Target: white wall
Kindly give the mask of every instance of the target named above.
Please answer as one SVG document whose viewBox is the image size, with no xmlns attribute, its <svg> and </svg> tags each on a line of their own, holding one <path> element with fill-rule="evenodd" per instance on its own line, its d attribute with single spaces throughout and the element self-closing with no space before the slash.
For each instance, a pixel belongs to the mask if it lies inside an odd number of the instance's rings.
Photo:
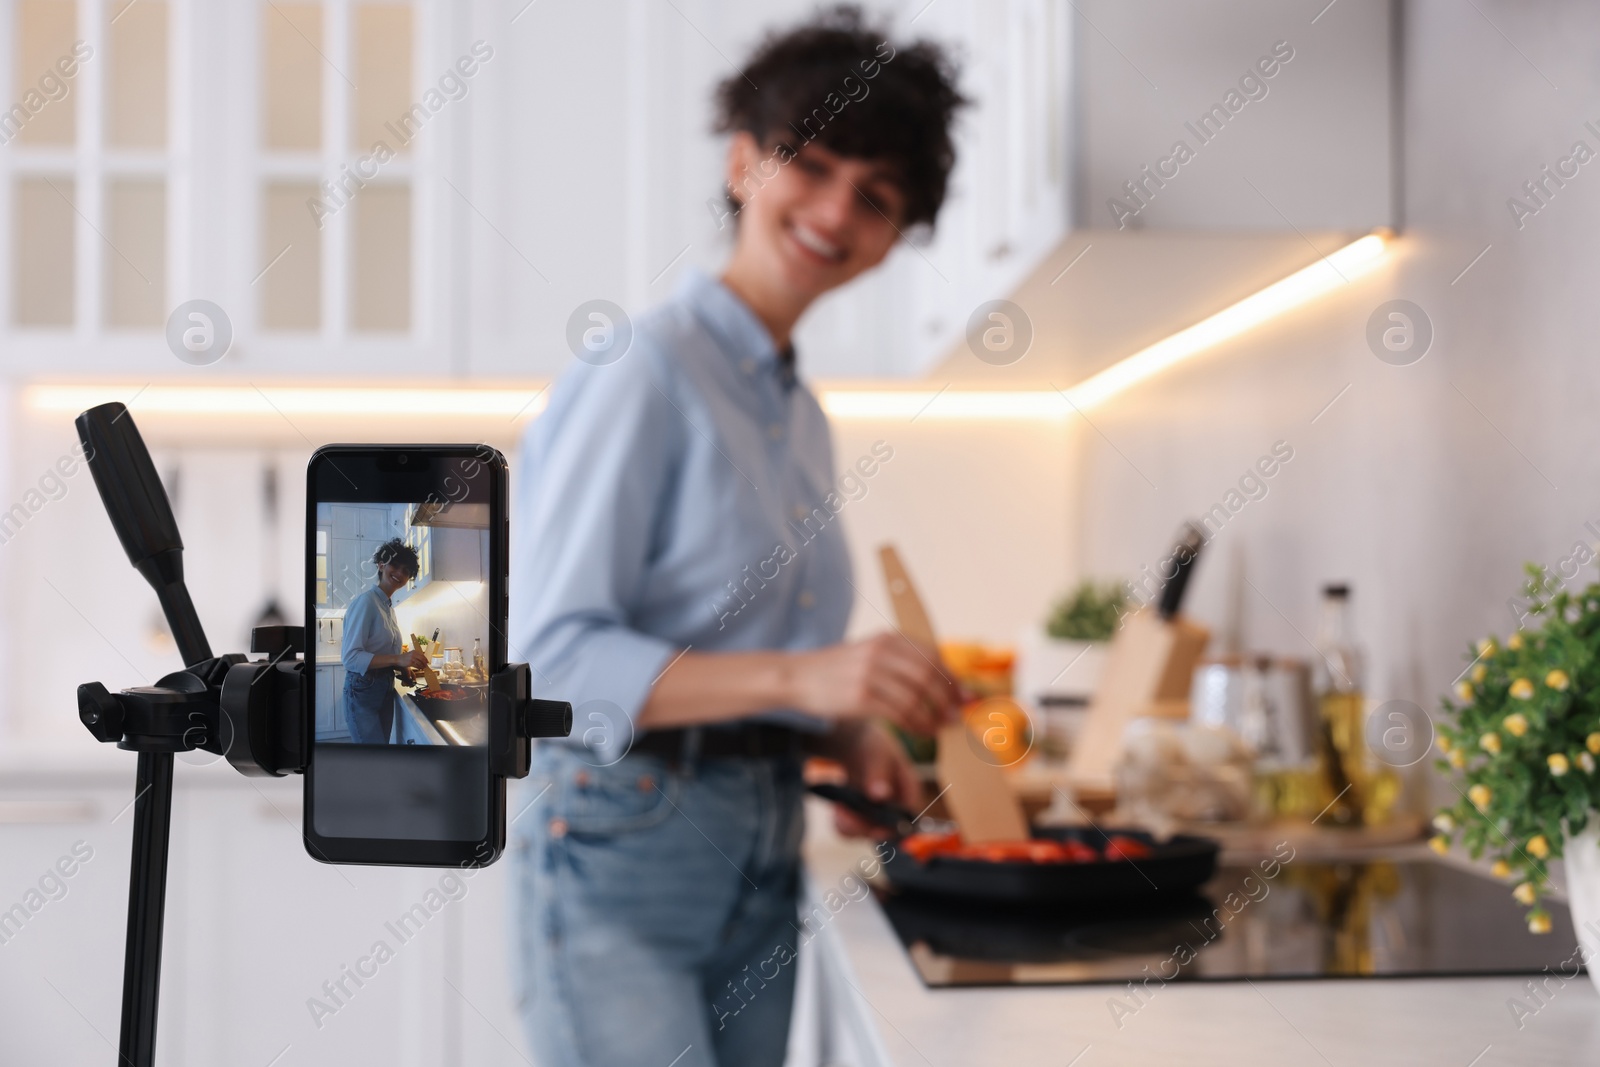
<svg viewBox="0 0 1600 1067">
<path fill-rule="evenodd" d="M 1600 76 L 1584 43 L 1600 33 L 1600 10 L 1575 2 L 1530 7 L 1500 0 L 1468 5 L 1442 0 L 1410 3 L 1406 27 L 1406 227 L 1390 266 L 1324 301 L 1095 412 L 1103 437 L 1080 429 L 1084 482 L 1077 504 L 1083 572 L 1126 576 L 1160 555 L 1178 521 L 1210 506 L 1275 439 L 1291 442 L 1296 456 L 1273 481 L 1268 498 L 1248 505 L 1213 543 L 1192 587 L 1191 611 L 1214 625 L 1225 622 L 1229 595 L 1240 589 L 1248 645 L 1303 656 L 1315 627 L 1318 585 L 1333 578 L 1353 581 L 1357 624 L 1372 654 L 1372 695 L 1415 700 L 1430 710 L 1463 667 L 1466 642 L 1513 624 L 1505 600 L 1519 589 L 1523 560 L 1555 564 L 1579 539 L 1594 540 L 1581 524 L 1600 515 L 1592 309 L 1600 262 L 1593 237 L 1600 219 L 1600 166 L 1589 165 L 1519 232 L 1505 202 L 1580 137 L 1600 151 L 1600 140 L 1581 125 L 1599 114 Z M 1435 325 L 1433 348 L 1418 364 L 1397 368 L 1376 360 L 1363 338 L 1368 317 L 1378 304 L 1396 297 L 1419 303 Z M 1313 424 L 1312 419 L 1348 384 L 1350 389 Z M 1323 20 L 1343 17 L 1339 4 Z"/>
<path fill-rule="evenodd" d="M 893 614 L 876 551 L 884 542 L 896 544 L 941 638 L 1013 642 L 1021 628 L 1043 618 L 1050 600 L 1065 587 L 1074 554 L 1071 432 L 1065 423 L 1017 422 L 930 422 L 923 419 L 914 422 L 882 421 L 835 423 L 836 451 L 841 467 L 867 452 L 874 440 L 883 440 L 896 451 L 868 484 L 868 494 L 840 514 L 849 539 L 859 595 L 851 623 L 851 634 L 859 635 L 889 628 Z"/>
</svg>

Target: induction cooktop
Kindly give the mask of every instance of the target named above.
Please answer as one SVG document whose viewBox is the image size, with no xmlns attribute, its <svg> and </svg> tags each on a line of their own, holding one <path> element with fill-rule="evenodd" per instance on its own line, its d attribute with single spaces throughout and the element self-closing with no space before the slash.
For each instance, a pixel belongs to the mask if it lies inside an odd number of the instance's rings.
<svg viewBox="0 0 1600 1067">
<path fill-rule="evenodd" d="M 1199 892 L 1159 907 L 1028 908 L 890 892 L 879 893 L 880 902 L 925 985 L 933 987 L 1192 981 L 1515 975 L 1557 972 L 1568 979 L 1581 972 L 1570 911 L 1556 900 L 1547 902 L 1553 929 L 1543 936 L 1528 932 L 1524 908 L 1511 897 L 1511 886 L 1428 857 L 1356 862 L 1267 861 L 1255 866 L 1223 866 Z"/>
</svg>

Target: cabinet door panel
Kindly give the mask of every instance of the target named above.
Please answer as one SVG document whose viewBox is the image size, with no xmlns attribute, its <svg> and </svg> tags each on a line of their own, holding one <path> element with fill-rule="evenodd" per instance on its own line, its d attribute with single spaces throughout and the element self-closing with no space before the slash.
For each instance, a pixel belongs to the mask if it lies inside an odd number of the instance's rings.
<svg viewBox="0 0 1600 1067">
<path fill-rule="evenodd" d="M 440 1003 L 449 990 L 438 979 L 448 934 L 448 910 L 459 905 L 426 890 L 437 887 L 442 871 L 375 867 L 336 867 L 315 862 L 301 845 L 301 780 L 292 778 L 197 790 L 173 820 L 181 818 L 198 846 L 187 923 L 192 927 L 186 1064 L 268 1064 L 288 1048 L 280 1063 L 340 1067 L 351 1064 L 428 1065 L 452 1061 L 441 1048 Z M 383 963 L 373 956 L 378 943 L 388 946 Z"/>
<path fill-rule="evenodd" d="M 0 1059 L 15 1064 L 93 1063 L 114 1061 L 119 1024 L 132 810 L 118 814 L 132 799 L 134 757 L 129 753 L 127 789 L 30 788 L 0 790 L 0 966 Z M 172 1012 L 163 1004 L 163 1026 Z"/>
<path fill-rule="evenodd" d="M 359 516 L 356 508 L 348 505 L 332 505 L 330 509 L 332 521 L 332 536 L 338 538 L 353 538 L 359 536 Z"/>
<path fill-rule="evenodd" d="M 329 601 L 331 607 L 342 609 L 348 606 L 351 600 L 373 582 L 370 558 L 371 553 L 365 548 L 371 543 L 359 538 L 349 537 L 335 537 L 330 540 L 328 560 L 329 564 Z"/>
<path fill-rule="evenodd" d="M 359 508 L 359 536 L 381 542 L 395 535 L 392 531 L 397 530 L 398 525 L 384 508 Z"/>
</svg>

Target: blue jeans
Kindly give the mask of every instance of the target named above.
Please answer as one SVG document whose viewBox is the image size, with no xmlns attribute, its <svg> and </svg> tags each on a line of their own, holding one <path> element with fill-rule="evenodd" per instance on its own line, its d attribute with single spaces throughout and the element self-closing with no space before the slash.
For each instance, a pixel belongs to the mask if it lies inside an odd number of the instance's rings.
<svg viewBox="0 0 1600 1067">
<path fill-rule="evenodd" d="M 659 756 L 634 753 L 608 768 L 592 766 L 588 751 L 546 743 L 536 746 L 527 796 L 543 795 L 515 819 L 518 993 L 525 1027 L 540 1067 L 782 1067 L 794 990 L 800 840 L 803 828 L 802 787 L 797 760 L 712 759 L 673 769 Z"/>
<path fill-rule="evenodd" d="M 347 720 L 353 742 L 365 744 L 386 744 L 390 743 L 396 703 L 392 672 L 385 670 L 364 673 L 350 672 L 346 674 L 343 694 Z"/>
</svg>

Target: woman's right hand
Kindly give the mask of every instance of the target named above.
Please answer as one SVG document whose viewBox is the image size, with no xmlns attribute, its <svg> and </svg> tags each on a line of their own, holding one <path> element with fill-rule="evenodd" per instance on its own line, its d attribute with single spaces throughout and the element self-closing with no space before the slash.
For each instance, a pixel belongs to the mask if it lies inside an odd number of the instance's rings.
<svg viewBox="0 0 1600 1067">
<path fill-rule="evenodd" d="M 808 652 L 797 653 L 793 681 L 797 708 L 830 719 L 885 718 L 913 733 L 927 735 L 959 717 L 960 694 L 933 649 L 923 648 L 898 633 L 884 633 L 862 640 L 835 645 Z"/>
</svg>

